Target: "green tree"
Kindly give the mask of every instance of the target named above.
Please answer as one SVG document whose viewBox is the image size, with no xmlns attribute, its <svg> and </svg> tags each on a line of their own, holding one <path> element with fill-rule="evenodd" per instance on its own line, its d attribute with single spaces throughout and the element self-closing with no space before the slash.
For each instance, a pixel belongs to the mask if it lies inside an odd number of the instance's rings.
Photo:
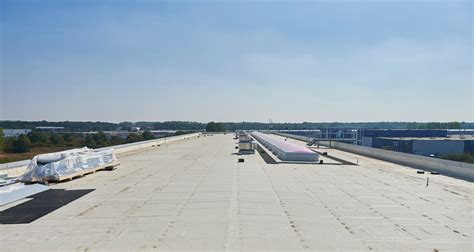
<svg viewBox="0 0 474 252">
<path fill-rule="evenodd" d="M 30 132 L 27 135 L 31 142 L 36 146 L 46 146 L 50 144 L 50 137 L 47 133 L 34 130 Z"/>
<path fill-rule="evenodd" d="M 131 128 L 135 126 L 134 123 L 130 122 L 122 122 L 118 124 L 120 125 L 119 126 L 121 130 L 131 131 Z"/>
<path fill-rule="evenodd" d="M 96 146 L 96 144 L 93 137 L 89 134 L 85 137 L 85 142 L 84 142 L 87 147 L 90 148 L 95 148 Z"/>
<path fill-rule="evenodd" d="M 92 136 L 96 144 L 96 146 L 101 147 L 103 147 L 108 146 L 109 142 L 108 141 L 107 135 L 104 132 L 100 131 Z"/>
<path fill-rule="evenodd" d="M 142 141 L 143 139 L 142 135 L 133 133 L 130 133 L 127 138 L 127 142 L 135 142 Z"/>
<path fill-rule="evenodd" d="M 124 142 L 123 139 L 118 136 L 112 136 L 110 139 L 110 144 L 113 145 L 119 145 L 123 143 Z"/>
<path fill-rule="evenodd" d="M 212 121 L 208 123 L 206 127 L 206 132 L 212 132 L 216 131 L 216 126 L 215 122 L 212 122 Z"/>
<path fill-rule="evenodd" d="M 450 126 L 451 129 L 461 129 L 461 123 L 459 122 L 452 122 Z"/>
<path fill-rule="evenodd" d="M 64 141 L 65 141 L 67 146 L 78 146 L 79 144 L 78 140 L 73 134 L 67 133 L 68 134 L 64 134 L 63 137 Z"/>
<path fill-rule="evenodd" d="M 52 144 L 56 146 L 64 146 L 65 144 L 65 142 L 62 136 L 61 135 L 53 134 L 52 134 L 50 138 L 51 145 Z"/>
<path fill-rule="evenodd" d="M 13 144 L 16 140 L 16 138 L 14 137 L 6 137 L 4 140 L 4 145 L 3 150 L 6 152 L 14 152 L 13 149 Z"/>
<path fill-rule="evenodd" d="M 217 130 L 218 132 L 222 132 L 226 131 L 226 130 L 223 123 L 218 123 L 216 124 Z"/>
<path fill-rule="evenodd" d="M 150 140 L 155 138 L 153 134 L 152 132 L 151 134 L 151 132 L 147 130 L 143 132 L 142 135 L 143 140 Z"/>
<path fill-rule="evenodd" d="M 13 152 L 18 153 L 22 153 L 29 152 L 31 147 L 31 142 L 27 135 L 21 134 L 13 143 L 12 148 Z"/>
<path fill-rule="evenodd" d="M 175 132 L 175 136 L 183 135 L 188 133 L 192 133 L 191 132 L 181 131 L 183 130 L 179 130 Z"/>
<path fill-rule="evenodd" d="M 3 130 L 4 129 L 0 128 L 0 150 L 3 150 L 4 148 L 4 137 Z"/>
<path fill-rule="evenodd" d="M 223 123 L 216 123 L 212 121 L 207 124 L 206 129 L 207 132 L 221 132 L 225 131 L 225 128 Z"/>
</svg>

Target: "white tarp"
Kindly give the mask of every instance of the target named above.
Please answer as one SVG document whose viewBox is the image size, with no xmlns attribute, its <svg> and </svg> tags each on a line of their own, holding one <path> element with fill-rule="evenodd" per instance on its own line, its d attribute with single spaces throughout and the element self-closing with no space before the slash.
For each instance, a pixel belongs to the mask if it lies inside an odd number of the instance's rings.
<svg viewBox="0 0 474 252">
<path fill-rule="evenodd" d="M 61 152 L 37 155 L 31 161 L 27 169 L 27 171 L 21 180 L 25 182 L 35 182 L 56 181 L 60 181 L 64 179 L 82 175 L 103 168 L 115 166 L 119 164 L 117 159 L 112 149 L 100 150 L 95 150 L 85 147 L 83 148 L 70 150 Z"/>
</svg>

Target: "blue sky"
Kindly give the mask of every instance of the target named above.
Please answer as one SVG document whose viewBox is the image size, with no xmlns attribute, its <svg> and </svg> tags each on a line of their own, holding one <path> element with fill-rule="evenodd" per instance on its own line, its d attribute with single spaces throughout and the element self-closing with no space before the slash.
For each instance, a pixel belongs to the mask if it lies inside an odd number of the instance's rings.
<svg viewBox="0 0 474 252">
<path fill-rule="evenodd" d="M 220 121 L 267 121 L 270 117 L 274 122 L 329 121 L 473 121 L 473 5 L 471 1 L 215 1 L 103 1 L 95 0 L 73 1 L 1 0 L 1 64 L 0 119 L 38 120 L 163 121 L 167 120 Z"/>
</svg>

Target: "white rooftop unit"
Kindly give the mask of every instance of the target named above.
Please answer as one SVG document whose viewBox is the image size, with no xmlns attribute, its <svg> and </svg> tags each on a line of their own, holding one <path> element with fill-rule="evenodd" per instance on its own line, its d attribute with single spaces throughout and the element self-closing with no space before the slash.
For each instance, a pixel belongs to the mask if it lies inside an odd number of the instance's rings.
<svg viewBox="0 0 474 252">
<path fill-rule="evenodd" d="M 244 132 L 240 132 L 239 135 L 239 140 L 238 145 L 239 153 L 254 153 L 256 148 L 256 144 L 252 138 L 248 134 Z"/>
<path fill-rule="evenodd" d="M 259 132 L 253 132 L 252 135 L 255 138 L 268 149 L 274 153 L 278 158 L 284 161 L 294 161 L 313 162 L 317 162 L 319 158 L 319 155 L 313 151 L 305 147 L 297 145 L 291 142 L 285 141 L 280 138 Z"/>
</svg>

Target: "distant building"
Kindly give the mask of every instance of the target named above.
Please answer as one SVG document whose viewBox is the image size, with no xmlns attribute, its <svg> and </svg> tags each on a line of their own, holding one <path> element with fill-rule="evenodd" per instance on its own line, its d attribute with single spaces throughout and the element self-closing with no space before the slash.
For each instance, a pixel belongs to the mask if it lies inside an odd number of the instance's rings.
<svg viewBox="0 0 474 252">
<path fill-rule="evenodd" d="M 27 134 L 32 130 L 28 129 L 3 129 L 3 133 L 4 137 L 17 137 L 21 135 L 22 134 Z"/>
<path fill-rule="evenodd" d="M 123 139 L 127 139 L 128 135 L 130 134 L 129 132 L 124 130 L 119 130 L 121 131 L 104 131 L 104 133 L 110 136 L 115 136 L 119 137 Z"/>
<path fill-rule="evenodd" d="M 65 129 L 64 127 L 48 126 L 40 126 L 36 127 L 36 130 L 41 131 L 56 133 L 60 133 L 65 131 Z"/>
<path fill-rule="evenodd" d="M 453 136 L 474 136 L 474 129 L 450 129 L 452 130 L 448 130 L 448 135 Z"/>
<path fill-rule="evenodd" d="M 278 132 L 296 135 L 314 138 L 323 140 L 327 139 L 328 140 L 336 140 L 340 142 L 350 143 L 351 144 L 355 144 L 359 141 L 360 130 L 356 129 L 346 128 L 328 128 L 324 129 L 313 129 L 305 130 L 307 129 L 299 130 L 276 130 L 273 132 Z"/>
<path fill-rule="evenodd" d="M 471 136 L 467 137 L 442 137 L 420 138 L 413 137 L 407 138 L 399 138 L 389 137 L 373 138 L 372 147 L 407 153 L 426 156 L 440 156 L 454 153 L 458 154 L 466 152 L 470 153 L 474 153 L 474 137 Z"/>
<path fill-rule="evenodd" d="M 448 137 L 448 130 L 422 130 L 408 129 L 404 130 L 394 129 L 363 129 L 360 134 L 363 146 L 371 147 L 375 147 L 373 143 L 376 138 L 387 138 L 416 137 L 420 138 L 433 137 Z"/>
</svg>

